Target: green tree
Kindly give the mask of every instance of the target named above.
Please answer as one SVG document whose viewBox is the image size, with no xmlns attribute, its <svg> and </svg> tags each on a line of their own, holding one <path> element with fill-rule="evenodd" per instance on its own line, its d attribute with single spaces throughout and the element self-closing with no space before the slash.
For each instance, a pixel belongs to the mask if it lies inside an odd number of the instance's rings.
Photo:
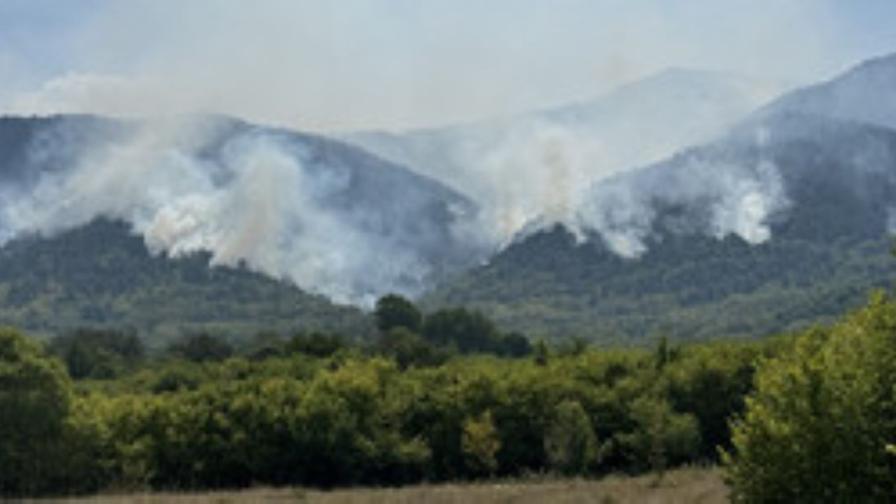
<svg viewBox="0 0 896 504">
<path fill-rule="evenodd" d="M 107 329 L 80 328 L 55 338 L 50 343 L 48 349 L 65 363 L 70 376 L 75 379 L 89 378 L 104 379 L 113 378 L 142 359 L 145 353 L 143 345 L 134 331 L 123 331 Z"/>
<path fill-rule="evenodd" d="M 547 345 L 543 339 L 539 339 L 536 343 L 534 347 L 533 354 L 534 361 L 537 365 L 542 366 L 546 366 L 549 360 L 550 352 Z"/>
<path fill-rule="evenodd" d="M 700 456 L 708 461 L 717 461 L 719 447 L 728 448 L 730 439 L 729 418 L 743 412 L 745 396 L 751 391 L 756 359 L 759 355 L 760 345 L 723 342 L 714 342 L 706 345 L 683 347 L 676 359 L 663 368 L 663 375 L 666 386 L 665 392 L 674 409 L 694 414 L 699 423 L 702 446 Z"/>
<path fill-rule="evenodd" d="M 429 343 L 420 336 L 403 327 L 396 327 L 391 329 L 385 334 L 381 336 L 379 343 L 380 350 L 385 354 L 394 358 L 400 369 L 404 370 L 412 366 L 418 367 L 439 365 L 448 358 L 448 352 L 438 348 Z"/>
<path fill-rule="evenodd" d="M 896 460 L 886 452 L 885 445 L 896 437 L 896 303 L 877 293 L 868 306 L 856 312 L 829 330 L 810 330 L 797 337 L 790 350 L 761 364 L 756 375 L 756 391 L 746 399 L 746 413 L 733 424 L 733 449 L 723 456 L 737 498 L 752 502 L 884 502 L 896 498 Z"/>
<path fill-rule="evenodd" d="M 301 353 L 312 356 L 319 357 L 329 357 L 347 346 L 343 338 L 338 335 L 332 334 L 327 334 L 317 331 L 309 333 L 296 333 L 285 346 L 288 353 Z"/>
<path fill-rule="evenodd" d="M 545 434 L 544 447 L 548 462 L 552 469 L 568 475 L 575 474 L 584 474 L 592 464 L 596 462 L 598 449 L 597 440 L 589 417 L 580 403 L 574 400 L 562 401 L 557 407 L 554 418 Z"/>
<path fill-rule="evenodd" d="M 52 490 L 47 486 L 55 479 L 58 466 L 58 457 L 64 447 L 65 421 L 69 411 L 72 395 L 71 384 L 61 364 L 56 360 L 45 356 L 38 345 L 12 329 L 0 329 L 0 495 L 31 495 Z"/>
<path fill-rule="evenodd" d="M 462 441 L 462 449 L 468 469 L 475 475 L 492 475 L 498 467 L 496 456 L 502 445 L 490 411 L 486 412 L 474 418 L 469 418 L 463 423 Z"/>
<path fill-rule="evenodd" d="M 524 357 L 532 353 L 532 346 L 529 340 L 522 333 L 512 332 L 502 336 L 500 339 L 498 353 L 499 355 L 516 358 Z"/>
<path fill-rule="evenodd" d="M 423 318 L 421 313 L 413 303 L 404 297 L 394 294 L 389 294 L 380 298 L 376 304 L 374 315 L 378 329 L 384 333 L 396 327 L 403 327 L 413 332 L 418 332 L 420 331 Z"/>
<path fill-rule="evenodd" d="M 253 360 L 264 360 L 268 358 L 284 355 L 286 343 L 280 335 L 274 331 L 260 331 L 255 333 L 252 337 L 241 349 L 241 353 Z"/>
<path fill-rule="evenodd" d="M 662 369 L 669 362 L 670 358 L 670 352 L 669 348 L 668 339 L 664 334 L 659 339 L 656 350 L 655 355 L 655 365 L 657 369 Z"/>
<path fill-rule="evenodd" d="M 500 345 L 500 335 L 493 322 L 480 312 L 459 308 L 442 310 L 431 314 L 427 317 L 423 326 L 423 337 L 437 346 L 455 346 L 462 353 L 485 352 L 496 352 Z"/>
<path fill-rule="evenodd" d="M 691 413 L 676 413 L 665 399 L 646 394 L 635 399 L 630 406 L 630 415 L 636 427 L 632 432 L 619 434 L 617 438 L 629 454 L 630 462 L 634 467 L 662 472 L 669 467 L 679 465 L 694 458 L 700 448 L 700 434 L 697 420 Z"/>
<path fill-rule="evenodd" d="M 220 338 L 204 333 L 190 335 L 175 343 L 169 348 L 168 353 L 194 362 L 217 361 L 226 359 L 230 357 L 234 354 L 234 349 L 232 345 Z"/>
</svg>

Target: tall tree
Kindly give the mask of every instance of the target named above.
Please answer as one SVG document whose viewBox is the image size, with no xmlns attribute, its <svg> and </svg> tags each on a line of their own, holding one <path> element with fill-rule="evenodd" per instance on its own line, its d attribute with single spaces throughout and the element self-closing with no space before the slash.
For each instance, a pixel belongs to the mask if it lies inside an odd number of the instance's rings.
<svg viewBox="0 0 896 504">
<path fill-rule="evenodd" d="M 455 345 L 460 352 L 465 353 L 495 351 L 500 344 L 500 334 L 494 324 L 486 316 L 479 312 L 458 308 L 437 311 L 427 317 L 423 327 L 423 334 L 426 339 L 434 344 L 441 346 Z"/>
<path fill-rule="evenodd" d="M 0 329 L 0 495 L 33 495 L 49 490 L 45 487 L 52 479 L 64 434 L 65 420 L 69 412 L 72 397 L 70 381 L 60 362 L 44 355 L 39 345 L 12 329 Z"/>
<path fill-rule="evenodd" d="M 726 456 L 727 469 L 736 497 L 748 502 L 891 502 L 896 494 L 896 458 L 887 453 L 886 444 L 896 437 L 896 303 L 879 294 L 874 297 L 869 306 L 856 312 L 829 331 L 811 330 L 799 336 L 790 350 L 777 358 L 763 362 L 757 371 L 755 392 L 746 399 L 746 413 L 733 426 L 732 438 L 733 448 Z"/>
<path fill-rule="evenodd" d="M 394 328 L 403 327 L 413 332 L 419 332 L 421 328 L 423 318 L 421 313 L 413 303 L 404 297 L 394 294 L 389 294 L 380 298 L 377 302 L 374 314 L 378 328 L 381 332 L 385 333 Z"/>
</svg>

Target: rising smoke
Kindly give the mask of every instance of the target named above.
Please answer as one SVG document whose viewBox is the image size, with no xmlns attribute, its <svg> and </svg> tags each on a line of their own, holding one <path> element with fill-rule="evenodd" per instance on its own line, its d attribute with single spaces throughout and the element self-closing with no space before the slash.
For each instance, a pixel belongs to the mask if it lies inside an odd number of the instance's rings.
<svg viewBox="0 0 896 504">
<path fill-rule="evenodd" d="M 99 216 L 123 220 L 142 236 L 154 253 L 166 252 L 175 256 L 199 250 L 211 250 L 213 264 L 235 264 L 243 260 L 251 267 L 276 277 L 291 279 L 301 286 L 341 302 L 368 305 L 383 292 L 419 293 L 442 264 L 453 259 L 450 254 L 455 247 L 448 230 L 458 205 L 440 188 L 423 186 L 415 176 L 391 173 L 370 165 L 372 158 L 354 154 L 354 169 L 337 162 L 328 163 L 326 151 L 309 138 L 301 142 L 266 130 L 241 128 L 234 133 L 213 120 L 174 120 L 145 123 L 121 141 L 107 142 L 68 162 L 73 167 L 55 172 L 46 171 L 32 185 L 5 196 L 0 213 L 0 235 L 5 239 L 28 233 L 52 234 L 81 225 Z M 61 134 L 54 134 L 55 143 L 32 141 L 28 155 L 32 160 L 56 156 L 52 149 L 66 149 Z M 390 184 L 389 177 L 400 181 L 385 190 L 365 186 L 364 176 Z M 364 198 L 383 199 L 378 206 L 370 205 Z M 330 150 L 349 149 L 337 144 L 328 144 Z"/>
<path fill-rule="evenodd" d="M 632 258 L 642 255 L 648 248 L 648 238 L 657 231 L 657 220 L 663 210 L 677 209 L 685 214 L 675 222 L 664 222 L 665 231 L 706 234 L 722 240 L 729 235 L 736 235 L 752 245 L 762 243 L 772 238 L 771 223 L 787 211 L 791 203 L 782 177 L 775 163 L 761 155 L 767 141 L 767 133 L 761 129 L 757 133 L 756 147 L 761 156 L 755 164 L 708 161 L 692 153 L 677 161 L 677 166 L 661 166 L 596 184 L 591 189 L 577 217 L 579 226 L 598 233 L 610 249 L 621 256 Z"/>
<path fill-rule="evenodd" d="M 360 133 L 346 138 L 380 155 L 412 167 L 471 196 L 481 206 L 475 229 L 483 241 L 499 248 L 545 227 L 561 224 L 581 239 L 598 233 L 613 251 L 628 257 L 639 256 L 646 248 L 645 240 L 652 231 L 656 204 L 674 205 L 701 202 L 713 216 L 701 229 L 690 230 L 720 237 L 732 232 L 753 243 L 766 240 L 770 231 L 764 224 L 767 215 L 778 211 L 786 199 L 776 168 L 766 162 L 758 166 L 718 166 L 716 162 L 697 160 L 671 174 L 657 176 L 638 173 L 638 168 L 663 160 L 683 148 L 713 140 L 763 102 L 770 91 L 756 81 L 721 73 L 680 70 L 671 70 L 626 86 L 599 99 L 502 120 L 392 135 Z M 619 177 L 632 170 L 632 177 Z"/>
<path fill-rule="evenodd" d="M 117 139 L 88 147 L 63 127 L 31 143 L 31 160 L 66 168 L 43 171 L 28 183 L 0 185 L 0 244 L 27 233 L 53 234 L 103 216 L 126 220 L 154 252 L 177 255 L 208 248 L 216 265 L 245 261 L 249 266 L 344 302 L 366 304 L 387 290 L 417 295 L 440 273 L 487 258 L 487 253 L 534 231 L 560 222 L 581 238 L 598 235 L 612 251 L 630 258 L 644 254 L 663 217 L 663 208 L 685 206 L 689 217 L 671 228 L 722 237 L 734 234 L 753 244 L 770 239 L 773 218 L 787 210 L 789 201 L 777 166 L 770 159 L 722 163 L 694 156 L 667 172 L 652 170 L 624 173 L 668 157 L 682 148 L 709 140 L 759 104 L 761 98 L 718 93 L 685 75 L 685 81 L 656 81 L 650 93 L 617 94 L 596 107 L 533 115 L 495 125 L 401 137 L 398 157 L 361 141 L 361 145 L 458 190 L 478 206 L 436 184 L 386 170 L 367 170 L 368 158 L 354 154 L 335 164 L 307 141 L 300 148 L 278 135 L 255 130 L 227 136 L 209 121 L 150 121 Z M 708 0 L 670 11 L 662 1 L 619 9 L 615 2 L 515 3 L 512 24 L 504 13 L 512 1 L 489 7 L 475 2 L 395 6 L 373 0 L 365 2 L 272 2 L 264 8 L 246 7 L 244 2 L 216 2 L 214 11 L 200 2 L 110 3 L 57 44 L 73 52 L 59 57 L 59 68 L 38 68 L 28 54 L 0 66 L 34 76 L 29 90 L 0 88 L 0 110 L 17 114 L 84 112 L 136 117 L 214 111 L 299 129 L 354 130 L 371 127 L 400 128 L 517 114 L 532 107 L 595 94 L 673 63 L 740 70 L 755 75 L 800 81 L 832 70 L 848 56 L 831 57 L 844 37 L 819 38 L 819 27 L 832 16 L 817 2 L 765 2 L 767 7 L 722 11 Z"/>
<path fill-rule="evenodd" d="M 721 238 L 733 233 L 754 244 L 770 239 L 769 217 L 785 211 L 789 202 L 776 166 L 764 158 L 753 164 L 720 164 L 694 157 L 674 170 L 639 170 L 628 174 L 617 141 L 614 151 L 590 128 L 531 118 L 492 135 L 479 135 L 463 149 L 450 150 L 455 160 L 466 157 L 466 171 L 445 171 L 447 183 L 459 186 L 480 205 L 475 213 L 464 199 L 433 182 L 417 177 L 336 143 L 317 144 L 314 136 L 298 141 L 284 133 L 222 119 L 184 118 L 130 123 L 85 149 L 85 139 L 74 134 L 78 122 L 56 124 L 32 138 L 26 155 L 29 164 L 64 167 L 44 170 L 24 187 L 6 184 L 0 209 L 0 242 L 31 232 L 49 235 L 88 223 L 99 216 L 123 220 L 144 238 L 151 252 L 176 256 L 206 249 L 212 253 L 212 264 L 245 264 L 338 301 L 369 306 L 377 296 L 390 291 L 415 296 L 430 286 L 436 275 L 486 259 L 488 252 L 558 222 L 582 239 L 599 235 L 611 251 L 629 258 L 643 254 L 656 227 L 659 208 L 680 205 L 696 207 L 687 230 Z M 645 141 L 640 156 L 654 156 L 666 149 Z M 332 151 L 354 153 L 339 161 L 326 157 Z M 767 139 L 760 134 L 755 141 L 760 151 Z"/>
</svg>

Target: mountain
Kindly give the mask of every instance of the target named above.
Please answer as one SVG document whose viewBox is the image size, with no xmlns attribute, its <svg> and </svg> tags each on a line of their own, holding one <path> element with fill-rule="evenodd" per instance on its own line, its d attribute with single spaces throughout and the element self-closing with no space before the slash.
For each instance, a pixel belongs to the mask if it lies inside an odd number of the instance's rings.
<svg viewBox="0 0 896 504">
<path fill-rule="evenodd" d="M 176 258 L 149 252 L 142 237 L 135 235 L 125 222 L 98 219 L 88 224 L 46 238 L 35 236 L 16 238 L 0 249 L 0 325 L 13 325 L 37 334 L 51 335 L 82 326 L 96 327 L 133 328 L 151 345 L 159 346 L 183 334 L 200 331 L 246 338 L 262 330 L 276 330 L 286 334 L 296 330 L 322 330 L 341 333 L 353 337 L 362 337 L 372 332 L 371 320 L 357 308 L 335 305 L 324 297 L 307 294 L 288 282 L 278 281 L 240 266 L 208 266 L 212 254 L 201 251 Z"/>
<path fill-rule="evenodd" d="M 766 106 L 768 112 L 793 111 L 822 115 L 883 126 L 896 129 L 896 93 L 892 90 L 896 79 L 896 53 L 864 62 L 832 80 L 796 90 L 783 96 Z"/>
<path fill-rule="evenodd" d="M 476 208 L 470 200 L 435 181 L 349 145 L 323 136 L 258 126 L 225 117 L 188 117 L 163 120 L 128 121 L 86 116 L 59 116 L 44 118 L 0 117 L 0 243 L 34 233 L 47 237 L 83 226 L 99 217 L 126 222 L 144 239 L 151 253 L 167 252 L 171 257 L 207 250 L 213 265 L 235 265 L 243 261 L 249 269 L 291 281 L 303 289 L 340 301 L 366 305 L 385 292 L 417 293 L 440 276 L 476 262 L 482 253 L 460 237 L 456 229 L 475 216 Z"/>
<path fill-rule="evenodd" d="M 530 220 L 546 214 L 561 214 L 578 203 L 580 187 L 630 168 L 659 160 L 688 145 L 706 141 L 719 134 L 761 104 L 768 95 L 767 86 L 728 74 L 684 69 L 670 69 L 620 88 L 599 98 L 505 118 L 460 125 L 395 133 L 379 131 L 346 134 L 344 139 L 380 156 L 402 164 L 457 189 L 477 202 L 483 210 L 483 227 L 499 234 L 494 241 L 503 242 Z"/>
<path fill-rule="evenodd" d="M 508 327 L 546 336 L 584 336 L 605 341 L 633 341 L 661 333 L 682 339 L 763 335 L 825 320 L 862 301 L 870 288 L 888 286 L 896 273 L 896 261 L 890 255 L 890 236 L 896 222 L 896 132 L 881 121 L 869 119 L 866 108 L 851 109 L 836 99 L 824 107 L 817 86 L 790 93 L 738 123 L 719 139 L 680 151 L 665 160 L 602 180 L 588 189 L 584 204 L 577 210 L 574 226 L 558 226 L 522 236 L 484 265 L 458 276 L 425 297 L 427 307 L 461 304 L 480 307 Z M 866 100 L 887 103 L 896 96 L 896 57 L 867 63 L 822 86 L 826 89 L 849 89 L 858 96 L 860 83 L 867 83 Z M 879 81 L 889 75 L 889 87 Z"/>
<path fill-rule="evenodd" d="M 649 157 L 658 158 L 670 154 L 680 148 L 707 140 L 719 134 L 754 109 L 770 96 L 769 86 L 734 74 L 682 68 L 671 68 L 623 86 L 597 99 L 539 111 L 528 116 L 582 129 L 601 138 L 615 150 L 621 142 L 628 150 L 623 163 L 647 149 Z M 653 159 L 645 159 L 641 162 L 649 162 Z"/>
<path fill-rule="evenodd" d="M 346 140 L 382 157 L 404 165 L 463 190 L 462 176 L 472 172 L 474 168 L 467 165 L 495 150 L 516 134 L 539 127 L 553 126 L 572 130 L 583 135 L 595 138 L 611 150 L 616 161 L 629 167 L 659 159 L 682 147 L 706 140 L 721 132 L 761 104 L 769 95 L 768 86 L 736 76 L 718 72 L 673 68 L 623 86 L 596 99 L 549 108 L 515 116 L 473 123 L 395 133 L 380 131 L 355 132 L 344 135 Z"/>
</svg>

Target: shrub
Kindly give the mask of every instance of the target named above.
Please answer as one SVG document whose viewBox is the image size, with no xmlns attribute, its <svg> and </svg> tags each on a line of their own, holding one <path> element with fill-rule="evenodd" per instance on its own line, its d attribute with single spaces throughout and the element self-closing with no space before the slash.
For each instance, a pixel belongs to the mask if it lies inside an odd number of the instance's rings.
<svg viewBox="0 0 896 504">
<path fill-rule="evenodd" d="M 14 330 L 0 328 L 0 495 L 32 495 L 47 492 L 58 471 L 58 465 L 55 459 L 62 450 L 65 431 L 65 421 L 69 411 L 72 398 L 71 383 L 60 362 L 45 356 L 37 344 Z"/>
<path fill-rule="evenodd" d="M 896 304 L 879 294 L 873 297 L 871 303 L 828 331 L 811 330 L 798 337 L 791 351 L 763 363 L 757 371 L 755 392 L 746 400 L 746 414 L 733 424 L 733 449 L 724 455 L 728 474 L 737 499 L 752 502 L 844 502 L 887 501 L 896 498 L 896 458 L 886 453 L 886 444 L 896 438 L 896 390 Z"/>
<path fill-rule="evenodd" d="M 551 468 L 565 474 L 584 474 L 597 458 L 597 440 L 589 417 L 580 403 L 573 400 L 567 400 L 558 405 L 553 421 L 545 435 L 544 447 L 547 458 Z"/>
</svg>

